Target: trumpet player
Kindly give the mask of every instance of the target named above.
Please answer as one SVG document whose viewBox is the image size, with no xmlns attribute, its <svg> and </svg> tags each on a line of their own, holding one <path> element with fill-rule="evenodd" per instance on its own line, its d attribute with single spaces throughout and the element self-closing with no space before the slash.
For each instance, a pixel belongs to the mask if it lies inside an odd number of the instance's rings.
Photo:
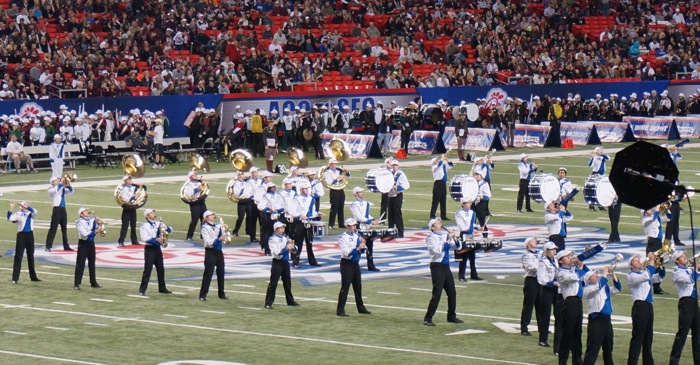
<svg viewBox="0 0 700 365">
<path fill-rule="evenodd" d="M 279 222 L 274 222 L 274 233 L 270 238 L 269 244 L 273 259 L 272 261 L 270 281 L 267 290 L 265 301 L 265 309 L 271 309 L 275 299 L 275 295 L 280 276 L 282 280 L 287 306 L 300 306 L 294 299 L 291 289 L 291 276 L 289 263 L 290 255 L 294 253 L 296 248 L 293 242 L 289 240 L 285 233 L 286 224 Z"/>
<path fill-rule="evenodd" d="M 563 299 L 563 303 L 560 316 L 562 320 L 562 331 L 558 354 L 559 364 L 564 365 L 568 362 L 569 355 L 573 356 L 573 364 L 581 364 L 582 352 L 582 333 L 583 311 L 582 301 L 583 293 L 583 284 L 582 279 L 589 270 L 583 263 L 575 258 L 572 251 L 562 250 L 557 253 L 556 258 L 559 264 L 556 276 Z"/>
<path fill-rule="evenodd" d="M 207 296 L 214 271 L 216 270 L 218 289 L 218 297 L 221 299 L 228 299 L 225 293 L 225 262 L 222 250 L 224 242 L 224 230 L 228 230 L 227 226 L 215 223 L 216 215 L 214 212 L 206 210 L 203 214 L 203 219 L 204 223 L 201 228 L 201 233 L 205 249 L 204 266 L 204 272 L 199 297 L 199 301 L 206 301 Z"/>
<path fill-rule="evenodd" d="M 432 293 L 428 308 L 424 318 L 423 324 L 426 326 L 436 326 L 432 320 L 437 310 L 443 290 L 444 290 L 448 298 L 447 322 L 462 323 L 464 321 L 456 317 L 456 293 L 453 275 L 450 268 L 450 262 L 449 253 L 451 249 L 460 249 L 461 245 L 460 241 L 456 239 L 454 233 L 443 233 L 442 221 L 438 218 L 430 219 L 428 226 L 431 232 L 426 239 L 427 249 L 430 256 L 430 268 L 432 284 Z"/>
<path fill-rule="evenodd" d="M 522 152 L 520 161 L 518 164 L 519 178 L 520 176 L 516 208 L 518 213 L 522 213 L 523 199 L 525 202 L 527 212 L 535 212 L 531 208 L 529 189 L 528 187 L 533 172 L 537 171 L 537 165 L 529 161 L 529 156 Z"/>
<path fill-rule="evenodd" d="M 193 236 L 198 222 L 200 223 L 200 230 L 203 219 L 203 213 L 207 210 L 206 201 L 206 197 L 195 200 L 189 204 L 190 214 L 191 212 L 191 218 L 186 236 L 186 240 L 190 241 L 193 240 Z M 187 196 L 194 196 L 200 193 L 202 185 L 202 180 L 198 175 L 197 171 L 193 170 L 188 173 L 188 181 L 184 191 Z"/>
<path fill-rule="evenodd" d="M 573 219 L 573 214 L 567 210 L 565 206 L 559 204 L 554 201 L 547 201 L 545 205 L 546 212 L 544 218 L 545 225 L 549 235 L 549 241 L 554 242 L 557 246 L 557 250 L 561 251 L 566 249 L 565 240 L 567 233 L 566 223 Z"/>
<path fill-rule="evenodd" d="M 654 314 L 652 288 L 652 278 L 657 272 L 657 268 L 653 266 L 655 257 L 653 252 L 649 252 L 647 256 L 649 263 L 646 268 L 640 259 L 640 255 L 635 255 L 630 258 L 629 263 L 630 272 L 628 274 L 627 279 L 633 302 L 631 313 L 632 323 L 632 333 L 629 347 L 628 358 L 628 365 L 637 365 L 641 351 L 643 358 L 643 364 L 654 364 L 652 349 L 653 337 Z"/>
<path fill-rule="evenodd" d="M 555 258 L 557 251 L 557 247 L 555 243 L 551 242 L 546 242 L 543 249 L 543 254 L 538 263 L 536 275 L 538 284 L 541 286 L 540 295 L 540 306 L 537 308 L 539 315 L 538 325 L 539 339 L 538 345 L 542 347 L 550 347 L 548 342 L 550 318 L 553 307 L 555 315 L 555 322 L 560 321 L 558 315 L 561 304 L 558 299 L 558 294 L 559 284 L 556 278 L 556 273 L 559 265 Z M 558 353 L 560 336 L 555 333 L 554 348 L 554 354 Z M 559 327 L 555 324 L 555 330 Z"/>
<path fill-rule="evenodd" d="M 50 180 L 51 186 L 47 189 L 53 206 L 49 230 L 47 234 L 45 250 L 47 252 L 51 252 L 55 236 L 60 225 L 62 236 L 63 247 L 65 251 L 73 251 L 68 242 L 67 222 L 66 201 L 66 196 L 72 194 L 74 190 L 69 180 L 64 178 L 62 181 L 58 176 L 53 176 Z"/>
<path fill-rule="evenodd" d="M 700 364 L 700 307 L 698 307 L 698 294 L 695 284 L 700 278 L 700 265 L 696 259 L 690 261 L 681 250 L 677 250 L 672 254 L 672 259 L 677 266 L 672 275 L 672 279 L 676 288 L 679 297 L 678 308 L 678 331 L 675 337 L 670 356 L 670 364 L 675 365 L 679 364 L 682 352 L 687 338 L 688 332 L 692 330 L 691 342 L 691 346 L 693 353 L 693 364 Z"/>
<path fill-rule="evenodd" d="M 599 351 L 602 346 L 604 364 L 609 365 L 613 365 L 613 327 L 611 323 L 611 317 L 613 310 L 611 299 L 612 295 L 616 294 L 622 290 L 622 286 L 613 270 L 612 264 L 610 267 L 605 267 L 601 274 L 596 270 L 589 271 L 584 275 L 583 280 L 585 285 L 583 294 L 587 304 L 588 321 L 587 342 L 583 365 L 595 365 Z M 613 288 L 609 286 L 608 276 L 612 276 Z"/>
<path fill-rule="evenodd" d="M 346 198 L 344 189 L 330 189 L 330 205 L 331 205 L 329 217 L 329 227 L 330 229 L 334 228 L 337 215 L 337 220 L 338 226 L 345 220 L 344 215 L 344 207 Z M 327 186 L 331 186 L 350 177 L 350 173 L 345 169 L 337 167 L 338 161 L 334 159 L 329 160 L 328 168 L 325 170 L 323 178 Z"/>
<path fill-rule="evenodd" d="M 522 257 L 522 266 L 525 272 L 523 291 L 524 296 L 523 301 L 523 306 L 521 314 L 521 334 L 524 336 L 531 336 L 528 328 L 531 321 L 533 309 L 535 309 L 536 319 L 537 324 L 540 320 L 538 309 L 540 306 L 540 286 L 537 280 L 537 268 L 543 253 L 537 249 L 537 239 L 534 237 L 527 237 L 524 242 L 526 250 Z"/>
<path fill-rule="evenodd" d="M 452 169 L 454 163 L 448 160 L 446 154 L 443 154 L 440 158 L 434 157 L 431 161 L 431 168 L 433 180 L 432 197 L 430 213 L 430 219 L 435 218 L 438 206 L 440 206 L 440 216 L 442 220 L 447 220 L 446 209 L 447 188 L 446 185 L 448 177 L 447 172 Z"/>
<path fill-rule="evenodd" d="M 65 146 L 62 142 L 62 138 L 60 134 L 55 134 L 53 138 L 53 143 L 50 144 L 49 149 L 49 161 L 51 165 L 52 169 L 52 176 L 63 176 L 64 156 L 64 146 Z"/>
<path fill-rule="evenodd" d="M 374 219 L 370 213 L 370 209 L 371 203 L 365 200 L 364 199 L 364 188 L 357 186 L 352 189 L 355 199 L 351 204 L 350 209 L 353 217 L 359 224 L 368 225 L 378 224 L 380 222 Z M 365 244 L 366 246 L 366 252 L 367 266 L 369 271 L 380 271 L 380 269 L 376 268 L 373 258 L 373 244 L 374 240 L 371 236 L 366 238 Z"/>
<path fill-rule="evenodd" d="M 144 297 L 148 286 L 152 269 L 155 265 L 158 279 L 159 293 L 168 294 L 173 293 L 167 289 L 165 281 L 164 261 L 161 246 L 164 240 L 161 221 L 155 216 L 156 210 L 149 208 L 144 211 L 144 216 L 147 220 L 140 225 L 140 237 L 144 244 L 144 269 L 138 294 Z M 172 228 L 166 225 L 166 229 L 168 233 L 172 232 Z"/>
<path fill-rule="evenodd" d="M 644 229 L 646 237 L 646 253 L 652 253 L 657 251 L 662 248 L 664 233 L 661 225 L 673 219 L 673 215 L 668 211 L 666 205 L 662 204 L 654 208 L 642 212 L 642 225 Z M 661 295 L 666 293 L 660 286 L 661 279 L 665 276 L 665 271 L 662 267 L 657 276 L 652 277 L 652 279 L 654 290 L 654 294 Z"/>
<path fill-rule="evenodd" d="M 31 281 L 37 282 L 41 281 L 37 276 L 34 263 L 34 246 L 33 223 L 37 213 L 36 209 L 30 206 L 31 202 L 27 200 L 18 203 L 11 200 L 7 216 L 8 221 L 17 224 L 17 230 L 15 251 L 13 263 L 12 283 L 17 284 L 20 275 L 22 259 L 26 250 L 29 272 Z M 20 206 L 20 210 L 14 211 L 15 206 Z"/>
<path fill-rule="evenodd" d="M 462 242 L 472 238 L 475 230 L 476 216 L 475 212 L 471 209 L 472 201 L 462 197 L 462 209 L 461 209 L 455 213 L 455 223 L 457 224 Z M 470 267 L 470 276 L 472 280 L 483 280 L 478 275 L 476 267 L 475 257 L 475 250 L 462 250 L 465 252 L 457 251 L 455 254 L 455 260 L 459 262 L 459 268 L 458 275 L 459 281 L 467 282 L 466 275 L 466 262 L 469 261 Z"/>
<path fill-rule="evenodd" d="M 95 217 L 90 217 L 91 213 L 89 209 L 83 207 L 78 210 L 79 219 L 76 223 L 79 238 L 74 280 L 74 289 L 79 291 L 82 280 L 85 266 L 86 259 L 88 263 L 88 268 L 91 287 L 96 288 L 101 288 L 96 279 L 95 263 L 96 259 L 95 242 L 95 236 L 101 232 Z"/>
<path fill-rule="evenodd" d="M 361 254 L 365 252 L 366 248 L 366 244 L 360 235 L 356 232 L 357 228 L 357 221 L 352 218 L 348 218 L 345 222 L 346 231 L 339 236 L 338 240 L 341 253 L 340 267 L 341 279 L 341 287 L 338 298 L 337 311 L 337 315 L 343 317 L 348 316 L 345 311 L 345 306 L 350 287 L 352 284 L 353 291 L 358 312 L 361 314 L 372 314 L 364 305 L 362 295 L 361 272 L 359 262 Z"/>
</svg>

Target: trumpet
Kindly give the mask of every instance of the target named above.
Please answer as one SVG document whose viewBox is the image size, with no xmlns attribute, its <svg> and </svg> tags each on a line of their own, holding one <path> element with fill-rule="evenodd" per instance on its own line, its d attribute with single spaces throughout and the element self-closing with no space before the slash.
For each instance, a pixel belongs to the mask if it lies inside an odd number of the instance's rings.
<svg viewBox="0 0 700 365">
<path fill-rule="evenodd" d="M 232 239 L 232 235 L 231 230 L 230 230 L 228 225 L 224 223 L 223 217 L 219 217 L 219 224 L 221 225 L 222 233 L 223 238 L 222 239 L 223 244 L 227 245 L 231 243 Z"/>
<path fill-rule="evenodd" d="M 155 219 L 156 220 L 160 221 L 159 228 L 162 239 L 161 246 L 163 248 L 167 248 L 169 243 L 169 236 L 170 232 L 168 232 L 168 226 L 159 218 L 161 217 L 156 216 Z"/>
<path fill-rule="evenodd" d="M 97 216 L 96 212 L 93 211 L 89 214 L 93 214 L 96 224 L 96 229 L 95 233 L 101 235 L 99 236 L 104 237 L 106 234 L 106 226 L 104 220 Z"/>
<path fill-rule="evenodd" d="M 615 254 L 615 258 L 610 264 L 608 267 L 608 272 L 612 272 L 616 267 L 617 263 L 624 260 L 624 256 L 620 253 Z"/>
<path fill-rule="evenodd" d="M 68 173 L 64 175 L 61 179 L 61 184 L 65 186 L 70 186 L 72 182 L 77 181 L 77 174 L 73 172 L 68 172 Z"/>
<path fill-rule="evenodd" d="M 14 204 L 19 205 L 22 209 L 26 209 L 28 205 L 26 205 L 22 202 L 24 201 L 16 201 L 10 200 L 9 202 L 10 204 Z"/>
</svg>

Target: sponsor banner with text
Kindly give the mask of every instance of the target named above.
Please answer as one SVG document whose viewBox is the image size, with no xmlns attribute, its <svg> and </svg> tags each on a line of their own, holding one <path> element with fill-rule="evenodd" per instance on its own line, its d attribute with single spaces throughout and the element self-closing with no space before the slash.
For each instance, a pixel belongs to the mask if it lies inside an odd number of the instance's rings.
<svg viewBox="0 0 700 365">
<path fill-rule="evenodd" d="M 544 147 L 546 140 L 552 127 L 546 126 L 517 124 L 514 133 L 514 147 Z M 501 141 L 504 143 L 507 141 Z"/>
<path fill-rule="evenodd" d="M 686 117 L 674 117 L 680 138 L 700 138 L 700 116 L 688 116 Z"/>
<path fill-rule="evenodd" d="M 618 142 L 622 142 L 629 127 L 628 123 L 620 122 L 602 122 L 592 121 L 585 124 L 591 124 L 595 126 L 599 138 L 601 143 Z"/>
<path fill-rule="evenodd" d="M 439 132 L 429 131 L 419 131 L 421 130 L 412 132 L 408 146 L 408 153 L 415 155 L 432 155 L 437 143 Z M 389 153 L 397 153 L 401 146 L 401 131 L 395 130 L 391 133 L 389 145 Z"/>
<path fill-rule="evenodd" d="M 504 149 L 499 138 L 496 138 L 497 132 L 495 129 L 469 128 L 469 132 L 466 140 L 462 147 L 463 150 L 476 151 L 488 151 L 493 149 L 502 150 Z M 446 149 L 457 149 L 458 138 L 456 136 L 454 127 L 445 127 L 442 139 Z"/>
<path fill-rule="evenodd" d="M 561 122 L 560 131 L 561 140 L 567 139 L 571 139 L 574 145 L 581 145 L 596 144 L 600 143 L 599 138 L 598 138 L 595 125 L 586 123 L 579 123 Z"/>
<path fill-rule="evenodd" d="M 335 138 L 345 141 L 350 151 L 350 158 L 355 159 L 365 159 L 367 158 L 375 136 L 370 135 L 356 134 L 334 134 L 324 133 L 321 134 L 322 142 L 322 147 L 326 156 L 332 156 L 330 148 L 330 141 Z"/>
<path fill-rule="evenodd" d="M 623 122 L 628 123 L 635 138 L 642 139 L 666 140 L 673 139 L 679 139 L 678 132 L 672 117 L 657 117 L 653 118 L 643 117 L 635 117 L 627 116 L 623 118 Z"/>
</svg>

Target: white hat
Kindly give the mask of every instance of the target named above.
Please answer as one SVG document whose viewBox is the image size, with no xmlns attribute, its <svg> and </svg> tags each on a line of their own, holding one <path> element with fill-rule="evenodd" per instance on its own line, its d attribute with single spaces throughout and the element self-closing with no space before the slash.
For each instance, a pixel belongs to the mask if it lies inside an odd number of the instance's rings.
<svg viewBox="0 0 700 365">
<path fill-rule="evenodd" d="M 589 270 L 584 274 L 583 279 L 584 282 L 587 283 L 591 277 L 595 274 L 599 274 L 598 270 Z"/>
<path fill-rule="evenodd" d="M 306 180 L 303 180 L 297 184 L 297 188 L 302 189 L 307 189 L 311 187 L 311 186 L 310 182 Z"/>
<path fill-rule="evenodd" d="M 298 166 L 291 166 L 290 168 L 290 172 L 291 172 L 295 171 L 299 169 Z"/>
<path fill-rule="evenodd" d="M 302 108 L 298 110 L 302 113 L 305 113 L 306 111 L 306 109 L 304 108 Z"/>
<path fill-rule="evenodd" d="M 540 97 L 536 95 L 533 97 L 533 100 L 540 100 Z"/>
<path fill-rule="evenodd" d="M 679 96 L 680 97 L 684 97 L 685 96 L 684 93 L 679 93 L 678 97 Z"/>
<path fill-rule="evenodd" d="M 145 210 L 143 214 L 145 218 L 146 217 L 151 213 L 154 213 L 156 210 L 152 208 L 149 208 Z"/>
<path fill-rule="evenodd" d="M 567 250 L 561 250 L 563 251 L 559 251 L 556 256 L 556 260 L 558 261 L 563 257 L 571 255 L 573 255 L 573 251 Z"/>
<path fill-rule="evenodd" d="M 463 204 L 464 203 L 471 203 L 469 204 L 473 203 L 473 200 L 469 199 L 465 197 L 464 197 L 459 201 Z"/>
<path fill-rule="evenodd" d="M 601 98 L 602 96 L 602 95 L 598 93 L 598 94 L 595 95 L 596 98 Z"/>
<path fill-rule="evenodd" d="M 626 96 L 622 96 L 621 100 L 625 101 L 626 99 L 627 101 L 627 97 Z"/>
<path fill-rule="evenodd" d="M 565 167 L 561 167 L 557 170 L 559 171 L 563 171 L 568 172 L 568 171 Z"/>
<path fill-rule="evenodd" d="M 525 240 L 523 242 L 524 245 L 527 245 L 528 242 L 535 239 L 535 237 L 533 236 L 532 236 L 525 238 Z"/>
<path fill-rule="evenodd" d="M 278 228 L 287 226 L 283 223 L 278 221 L 274 223 L 273 228 L 274 229 L 276 230 Z"/>
<path fill-rule="evenodd" d="M 187 176 L 189 178 L 197 174 L 197 171 L 193 171 L 195 170 L 191 171 L 190 171 Z"/>
<path fill-rule="evenodd" d="M 672 254 L 671 259 L 673 262 L 677 262 L 676 261 L 680 256 L 684 254 L 684 251 L 681 250 L 677 250 Z"/>
<path fill-rule="evenodd" d="M 637 94 L 636 93 L 632 93 L 630 96 L 630 98 L 637 98 Z"/>
<path fill-rule="evenodd" d="M 668 144 L 664 143 L 659 146 L 665 148 L 668 147 Z"/>
<path fill-rule="evenodd" d="M 409 106 L 410 105 L 417 107 L 418 107 L 418 104 L 413 101 L 409 102 Z"/>
<path fill-rule="evenodd" d="M 366 107 L 372 107 L 371 103 L 368 101 L 365 106 Z"/>
<path fill-rule="evenodd" d="M 361 187 L 357 186 L 358 187 L 354 187 L 352 191 L 354 195 L 355 194 L 359 192 L 363 192 L 365 190 Z"/>
<path fill-rule="evenodd" d="M 242 108 L 241 105 L 236 105 L 235 109 L 239 109 Z"/>
<path fill-rule="evenodd" d="M 391 162 L 392 167 L 394 165 L 400 166 L 399 162 L 397 161 L 399 160 L 393 159 Z"/>
<path fill-rule="evenodd" d="M 278 111 L 275 109 L 274 109 L 269 113 L 274 114 L 278 114 Z"/>
<path fill-rule="evenodd" d="M 600 151 L 603 149 L 601 146 L 598 146 L 594 148 L 594 150 L 595 152 Z"/>
<path fill-rule="evenodd" d="M 661 94 L 661 96 L 667 96 L 668 94 L 668 93 L 665 89 Z"/>
<path fill-rule="evenodd" d="M 434 218 L 429 221 L 428 228 L 431 229 L 435 223 L 440 222 L 441 222 L 441 219 L 439 217 L 435 217 L 437 218 Z"/>
<path fill-rule="evenodd" d="M 125 175 L 122 177 L 122 181 L 125 182 L 126 180 L 131 178 L 131 176 L 129 175 Z"/>
<path fill-rule="evenodd" d="M 628 264 L 630 268 L 631 268 L 633 260 L 636 258 L 641 260 L 641 256 L 638 254 L 633 255 L 630 259 L 629 258 Z"/>
<path fill-rule="evenodd" d="M 259 171 L 259 168 L 258 168 L 254 166 L 255 167 L 251 167 L 249 171 L 249 172 L 253 173 L 251 172 L 255 172 Z"/>
<path fill-rule="evenodd" d="M 337 105 L 333 105 L 332 109 L 337 110 L 339 109 L 339 106 Z"/>
<path fill-rule="evenodd" d="M 62 136 L 59 134 L 55 134 L 53 138 L 56 139 L 62 139 Z"/>
<path fill-rule="evenodd" d="M 208 210 L 203 213 L 203 219 L 205 219 L 209 216 L 211 215 L 215 215 L 216 214 L 212 211 Z"/>
<path fill-rule="evenodd" d="M 286 112 L 290 112 L 290 110 L 287 106 L 286 109 L 285 107 L 283 111 Z"/>
<path fill-rule="evenodd" d="M 264 171 L 261 173 L 261 177 L 263 178 L 267 177 L 271 177 L 272 175 L 273 174 L 268 171 Z"/>
<path fill-rule="evenodd" d="M 284 178 L 282 184 L 284 185 L 289 184 L 293 184 L 293 181 L 292 180 L 288 178 Z"/>
<path fill-rule="evenodd" d="M 322 105 L 320 108 L 320 109 L 325 110 L 327 110 L 328 109 L 326 105 Z"/>
<path fill-rule="evenodd" d="M 276 184 L 274 182 L 270 182 L 266 184 L 266 188 L 276 187 Z"/>
<path fill-rule="evenodd" d="M 520 158 L 522 159 L 528 157 L 528 154 L 524 153 L 521 153 Z"/>
<path fill-rule="evenodd" d="M 89 211 L 89 209 L 84 207 L 81 207 L 78 211 L 78 215 L 81 216 L 84 211 Z"/>
<path fill-rule="evenodd" d="M 310 170 L 306 172 L 306 174 L 307 176 L 312 175 L 317 175 L 317 172 L 314 170 Z"/>
<path fill-rule="evenodd" d="M 330 159 L 329 162 L 329 164 L 336 164 L 339 162 L 335 159 Z"/>
<path fill-rule="evenodd" d="M 357 221 L 353 218 L 349 218 L 345 220 L 345 226 L 350 226 L 357 225 Z"/>
<path fill-rule="evenodd" d="M 552 200 L 551 200 L 547 201 L 545 201 L 544 206 L 545 210 L 546 209 L 552 204 L 556 202 Z"/>
<path fill-rule="evenodd" d="M 396 101 L 393 100 L 389 103 L 394 104 L 396 105 L 397 104 Z"/>
<path fill-rule="evenodd" d="M 349 110 L 350 109 L 349 105 L 344 105 L 343 108 L 345 111 L 346 109 Z"/>
<path fill-rule="evenodd" d="M 558 249 L 557 248 L 556 244 L 550 241 L 549 241 L 545 243 L 543 249 L 544 247 L 544 250 L 554 249 Z"/>
</svg>

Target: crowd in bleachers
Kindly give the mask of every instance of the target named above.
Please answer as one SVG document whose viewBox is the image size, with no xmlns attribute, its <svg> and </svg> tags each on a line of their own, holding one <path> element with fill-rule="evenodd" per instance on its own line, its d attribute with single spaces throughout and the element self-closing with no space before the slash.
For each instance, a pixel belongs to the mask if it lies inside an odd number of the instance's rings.
<svg viewBox="0 0 700 365">
<path fill-rule="evenodd" d="M 62 93 L 66 96 L 174 95 L 216 93 L 269 92 L 313 89 L 431 87 L 504 83 L 552 83 L 662 79 L 680 77 L 699 79 L 697 7 L 680 1 L 630 0 L 469 1 L 420 1 L 416 0 L 332 1 L 311 0 L 294 2 L 281 0 L 188 2 L 171 0 L 117 2 L 110 0 L 0 0 L 0 64 L 2 75 L 0 99 L 38 99 L 58 96 L 58 90 L 83 89 L 87 92 Z"/>
</svg>

